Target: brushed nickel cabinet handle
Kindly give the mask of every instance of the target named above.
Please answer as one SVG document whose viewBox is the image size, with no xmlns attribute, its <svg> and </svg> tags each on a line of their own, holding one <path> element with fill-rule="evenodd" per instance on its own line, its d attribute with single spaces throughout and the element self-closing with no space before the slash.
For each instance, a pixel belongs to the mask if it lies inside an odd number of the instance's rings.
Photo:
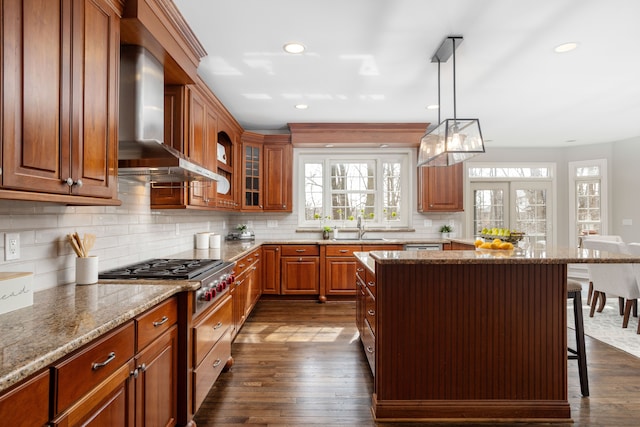
<svg viewBox="0 0 640 427">
<path fill-rule="evenodd" d="M 166 316 L 163 316 L 161 320 L 153 322 L 153 326 L 156 327 L 160 326 L 168 321 L 170 319 Z"/>
<path fill-rule="evenodd" d="M 358 272 L 362 272 L 365 270 L 362 268 L 357 268 L 356 271 Z"/>
<path fill-rule="evenodd" d="M 92 370 L 97 370 L 107 365 L 112 362 L 115 358 L 116 357 L 115 352 L 110 352 L 106 360 L 102 362 L 94 362 L 92 365 Z"/>
<path fill-rule="evenodd" d="M 296 252 L 301 253 L 306 252 L 306 249 L 296 249 Z"/>
<path fill-rule="evenodd" d="M 366 348 L 369 353 L 373 353 L 374 351 L 372 347 L 371 346 L 367 346 L 367 348 Z"/>
<path fill-rule="evenodd" d="M 215 330 L 216 330 L 223 326 L 223 323 L 219 321 L 213 328 Z"/>
<path fill-rule="evenodd" d="M 373 310 L 368 310 L 367 313 L 372 316 L 375 316 L 375 311 Z"/>
<path fill-rule="evenodd" d="M 345 253 L 349 252 L 349 250 L 343 249 L 339 250 L 340 253 Z"/>
<path fill-rule="evenodd" d="M 215 368 L 219 366 L 221 362 L 221 359 L 218 359 L 214 362 L 213 367 L 214 368 Z"/>
</svg>

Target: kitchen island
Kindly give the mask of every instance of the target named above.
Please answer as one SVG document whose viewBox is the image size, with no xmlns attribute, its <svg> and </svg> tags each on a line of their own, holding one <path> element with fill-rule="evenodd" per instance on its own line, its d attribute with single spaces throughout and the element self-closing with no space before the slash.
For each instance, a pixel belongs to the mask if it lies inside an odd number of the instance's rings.
<svg viewBox="0 0 640 427">
<path fill-rule="evenodd" d="M 357 254 L 360 274 L 367 273 L 364 291 L 365 308 L 357 312 L 367 320 L 357 319 L 360 328 L 365 327 L 361 337 L 374 374 L 373 415 L 378 421 L 462 421 L 507 422 L 511 421 L 568 422 L 571 417 L 567 394 L 567 263 L 621 263 L 640 262 L 640 258 L 624 255 L 577 249 L 552 249 L 519 253 L 499 251 L 420 251 L 416 252 L 384 251 Z"/>
</svg>

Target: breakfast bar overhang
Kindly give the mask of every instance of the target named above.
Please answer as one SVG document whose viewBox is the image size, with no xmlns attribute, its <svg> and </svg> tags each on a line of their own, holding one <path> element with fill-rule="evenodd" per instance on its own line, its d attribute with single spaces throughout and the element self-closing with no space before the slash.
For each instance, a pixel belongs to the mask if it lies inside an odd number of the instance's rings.
<svg viewBox="0 0 640 427">
<path fill-rule="evenodd" d="M 578 249 L 548 249 L 543 251 L 512 252 L 452 251 L 377 251 L 357 254 L 359 261 L 375 275 L 375 364 L 372 412 L 377 421 L 462 421 L 507 422 L 511 421 L 566 422 L 572 420 L 567 395 L 567 263 L 621 263 L 640 262 L 638 257 Z"/>
</svg>

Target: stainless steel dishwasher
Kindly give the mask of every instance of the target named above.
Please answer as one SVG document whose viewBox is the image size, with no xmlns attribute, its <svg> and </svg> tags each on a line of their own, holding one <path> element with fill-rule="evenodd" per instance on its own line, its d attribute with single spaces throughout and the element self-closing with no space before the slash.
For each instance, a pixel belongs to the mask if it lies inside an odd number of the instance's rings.
<svg viewBox="0 0 640 427">
<path fill-rule="evenodd" d="M 424 250 L 429 251 L 440 251 L 444 248 L 442 248 L 442 244 L 438 243 L 426 243 L 424 244 L 408 244 L 404 245 L 404 250 L 407 251 L 420 251 Z"/>
</svg>

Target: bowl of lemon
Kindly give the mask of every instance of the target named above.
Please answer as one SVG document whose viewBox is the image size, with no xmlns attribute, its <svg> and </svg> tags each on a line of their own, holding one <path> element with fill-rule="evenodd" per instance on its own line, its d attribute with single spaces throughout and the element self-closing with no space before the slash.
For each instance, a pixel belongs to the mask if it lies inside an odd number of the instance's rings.
<svg viewBox="0 0 640 427">
<path fill-rule="evenodd" d="M 477 239 L 475 242 L 476 251 L 484 254 L 488 254 L 494 256 L 508 256 L 512 255 L 514 251 L 514 247 L 513 243 L 509 242 L 505 242 L 498 238 L 488 242 L 481 239 Z"/>
</svg>

